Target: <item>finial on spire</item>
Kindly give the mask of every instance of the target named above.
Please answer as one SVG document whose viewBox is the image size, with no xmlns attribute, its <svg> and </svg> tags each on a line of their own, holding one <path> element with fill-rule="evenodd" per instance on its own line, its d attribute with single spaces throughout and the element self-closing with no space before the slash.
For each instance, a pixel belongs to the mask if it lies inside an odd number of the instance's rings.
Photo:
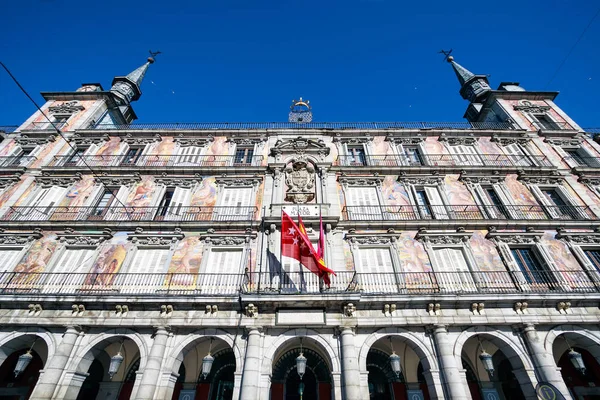
<svg viewBox="0 0 600 400">
<path fill-rule="evenodd" d="M 149 50 L 150 57 L 148 57 L 147 62 L 151 64 L 155 62 L 155 57 L 163 52 L 159 51 L 154 52 L 151 50 Z"/>
<path fill-rule="evenodd" d="M 454 58 L 451 54 L 453 50 L 454 49 L 450 49 L 449 51 L 442 50 L 437 53 L 440 54 L 444 54 L 444 61 L 452 62 Z"/>
</svg>

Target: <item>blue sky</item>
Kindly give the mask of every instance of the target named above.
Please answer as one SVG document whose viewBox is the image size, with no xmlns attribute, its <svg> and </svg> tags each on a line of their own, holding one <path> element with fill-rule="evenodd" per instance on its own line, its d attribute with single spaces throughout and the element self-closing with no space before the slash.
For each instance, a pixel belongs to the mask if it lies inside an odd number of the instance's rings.
<svg viewBox="0 0 600 400">
<path fill-rule="evenodd" d="M 437 51 L 453 47 L 456 60 L 475 73 L 489 74 L 493 89 L 502 81 L 518 81 L 529 90 L 543 90 L 560 63 L 600 5 L 595 1 L 539 0 L 491 2 L 367 0 L 271 1 L 206 0 L 202 1 L 122 1 L 23 0 L 2 3 L 3 20 L 0 58 L 41 103 L 40 91 L 71 91 L 84 82 L 100 82 L 108 90 L 113 76 L 126 74 L 144 62 L 149 49 L 163 51 L 143 81 L 143 96 L 134 106 L 140 122 L 211 121 L 286 121 L 291 100 L 300 96 L 311 100 L 315 121 L 460 121 L 468 103 L 458 96 L 458 84 L 449 66 Z M 561 91 L 557 103 L 583 127 L 599 127 L 600 59 L 600 17 L 597 18 L 547 90 Z M 21 123 L 35 110 L 4 72 L 0 70 L 0 125 Z"/>
</svg>

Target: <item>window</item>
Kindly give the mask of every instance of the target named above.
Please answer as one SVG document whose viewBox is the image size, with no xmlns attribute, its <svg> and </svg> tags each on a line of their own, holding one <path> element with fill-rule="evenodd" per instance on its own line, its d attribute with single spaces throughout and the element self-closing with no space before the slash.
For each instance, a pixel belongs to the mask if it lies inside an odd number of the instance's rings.
<svg viewBox="0 0 600 400">
<path fill-rule="evenodd" d="M 547 187 L 539 187 L 535 185 L 531 185 L 531 190 L 543 207 L 543 209 L 549 218 L 556 219 L 589 219 L 586 208 L 576 206 L 577 202 L 566 190 L 559 186 Z"/>
<path fill-rule="evenodd" d="M 563 157 L 564 161 L 572 168 L 577 167 L 591 167 L 593 168 L 600 167 L 600 158 L 593 155 L 584 148 L 583 147 L 573 148 L 562 148 L 556 145 L 555 148 L 559 154 Z"/>
<path fill-rule="evenodd" d="M 199 288 L 203 294 L 213 294 L 226 293 L 237 290 L 241 281 L 243 253 L 243 248 L 234 249 L 230 248 L 212 248 L 209 254 L 208 259 L 204 266 L 202 273 L 198 277 Z"/>
<path fill-rule="evenodd" d="M 166 215 L 173 198 L 175 189 L 167 189 L 164 194 L 159 205 L 159 209 L 157 215 L 157 216 L 162 217 Z"/>
<path fill-rule="evenodd" d="M 364 148 L 361 146 L 348 146 L 348 165 L 353 165 L 362 166 L 366 165 L 366 160 Z"/>
<path fill-rule="evenodd" d="M 456 165 L 481 165 L 483 164 L 476 150 L 475 146 L 469 145 L 450 145 L 448 148 L 453 157 L 453 159 Z"/>
<path fill-rule="evenodd" d="M 21 253 L 22 249 L 13 248 L 15 249 L 8 248 L 0 249 L 0 273 L 12 271 L 13 268 L 19 260 Z"/>
<path fill-rule="evenodd" d="M 62 274 L 73 273 L 83 273 L 88 272 L 88 270 L 94 260 L 95 249 L 91 248 L 66 248 L 52 269 L 52 273 Z"/>
<path fill-rule="evenodd" d="M 253 190 L 253 188 L 247 187 L 239 187 L 237 188 L 224 188 L 222 194 L 222 198 L 219 209 L 217 210 L 216 214 L 217 220 L 252 220 L 253 207 L 250 207 Z"/>
<path fill-rule="evenodd" d="M 476 192 L 480 200 L 484 207 L 484 211 L 487 217 L 495 219 L 508 219 L 510 216 L 509 212 L 503 201 L 502 201 L 500 196 L 493 187 L 477 187 Z"/>
<path fill-rule="evenodd" d="M 584 250 L 584 253 L 591 263 L 596 269 L 599 273 L 600 271 L 600 250 Z"/>
<path fill-rule="evenodd" d="M 21 153 L 19 155 L 15 156 L 11 163 L 12 166 L 23 166 L 27 164 L 30 161 L 29 156 L 31 154 L 33 150 L 32 148 L 27 148 L 29 149 L 23 149 Z"/>
<path fill-rule="evenodd" d="M 368 293 L 378 293 L 393 292 L 397 291 L 397 283 L 390 250 L 387 246 L 386 248 L 361 248 L 358 250 L 359 260 L 357 267 L 358 279 L 362 290 Z"/>
<path fill-rule="evenodd" d="M 418 213 L 422 219 L 449 219 L 448 211 L 444 203 L 437 187 L 424 186 L 426 187 L 414 188 L 414 197 Z"/>
<path fill-rule="evenodd" d="M 182 166 L 193 166 L 200 165 L 202 158 L 201 154 L 202 152 L 202 147 L 196 146 L 186 146 L 179 149 L 178 155 L 175 159 L 175 164 Z M 218 156 L 214 156 L 210 159 L 218 158 Z"/>
<path fill-rule="evenodd" d="M 468 264 L 462 247 L 456 248 L 434 248 L 433 253 L 434 264 L 438 267 L 435 275 L 441 290 L 455 293 L 468 291 L 471 292 L 477 290 Z"/>
<path fill-rule="evenodd" d="M 347 200 L 346 198 L 347 205 L 348 219 L 353 220 L 382 220 L 382 211 L 378 201 L 377 188 L 373 187 L 349 187 L 347 190 Z"/>
<path fill-rule="evenodd" d="M 195 215 L 189 210 L 189 206 L 191 199 L 192 190 L 189 188 L 173 188 L 175 189 L 168 188 L 165 192 L 158 209 L 157 219 L 172 220 L 190 220 Z"/>
<path fill-rule="evenodd" d="M 418 147 L 416 146 L 403 146 L 403 151 L 405 164 L 410 166 L 414 165 L 417 166 L 424 165 L 423 158 Z"/>
<path fill-rule="evenodd" d="M 91 215 L 96 216 L 101 216 L 105 215 L 112 202 L 114 201 L 115 195 L 115 191 L 111 189 L 105 189 L 97 203 L 94 208 Z"/>
<path fill-rule="evenodd" d="M 234 160 L 234 164 L 237 165 L 252 165 L 254 149 L 253 147 L 249 148 L 241 147 L 236 149 L 236 152 Z"/>
<path fill-rule="evenodd" d="M 38 125 L 39 129 L 46 130 L 54 130 L 55 128 L 60 129 L 65 126 L 71 115 L 69 114 L 54 114 L 49 117 L 51 123 L 47 120 L 43 121 Z"/>
<path fill-rule="evenodd" d="M 64 166 L 77 166 L 83 158 L 84 155 L 86 151 L 86 149 L 77 148 L 66 160 Z"/>
<path fill-rule="evenodd" d="M 134 165 L 138 161 L 141 156 L 143 152 L 143 148 L 129 148 L 122 161 L 121 162 L 122 165 Z"/>
<path fill-rule="evenodd" d="M 549 115 L 545 114 L 532 114 L 532 116 L 534 123 L 539 129 L 550 130 L 560 130 L 559 126 Z"/>
<path fill-rule="evenodd" d="M 50 217 L 54 210 L 55 205 L 60 203 L 67 191 L 67 188 L 57 186 L 53 186 L 48 188 L 42 188 L 34 195 L 33 199 L 22 213 L 22 219 L 31 220 L 46 220 Z"/>
<path fill-rule="evenodd" d="M 128 273 L 141 274 L 161 274 L 167 271 L 167 263 L 170 253 L 169 249 L 155 248 L 138 248 L 128 270 Z M 152 282 L 158 282 L 155 277 L 146 278 Z"/>
<path fill-rule="evenodd" d="M 534 164 L 529 156 L 528 156 L 526 151 L 522 147 L 522 146 L 516 143 L 512 143 L 514 144 L 507 145 L 502 148 L 507 157 L 509 166 L 531 166 Z"/>
<path fill-rule="evenodd" d="M 519 269 L 521 280 L 528 284 L 535 285 L 540 285 L 549 289 L 554 289 L 556 286 L 556 280 L 544 265 L 543 259 L 535 249 L 531 248 L 511 248 L 511 253 Z"/>
</svg>

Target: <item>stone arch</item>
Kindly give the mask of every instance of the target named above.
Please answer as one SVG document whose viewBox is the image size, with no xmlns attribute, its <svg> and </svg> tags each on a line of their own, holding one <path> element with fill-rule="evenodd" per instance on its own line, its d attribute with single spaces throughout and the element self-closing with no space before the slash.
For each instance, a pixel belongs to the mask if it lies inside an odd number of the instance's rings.
<svg viewBox="0 0 600 400">
<path fill-rule="evenodd" d="M 19 343 L 19 340 L 27 336 L 34 336 L 42 339 L 45 345 L 46 354 L 40 354 L 45 366 L 47 360 L 52 358 L 56 349 L 56 340 L 53 334 L 49 331 L 40 327 L 30 327 L 26 328 L 20 328 L 13 331 L 0 338 L 0 365 L 4 362 L 7 357 L 14 352 L 26 347 L 25 343 Z"/>
<path fill-rule="evenodd" d="M 173 373 L 177 373 L 186 353 L 190 350 L 200 341 L 207 340 L 211 337 L 222 340 L 224 342 L 232 349 L 235 357 L 236 366 L 235 373 L 237 374 L 241 374 L 243 369 L 243 354 L 237 343 L 236 337 L 239 338 L 239 335 L 233 335 L 221 329 L 200 329 L 188 334 L 181 342 L 177 344 L 169 355 L 165 364 L 165 370 Z"/>
<path fill-rule="evenodd" d="M 365 340 L 359 351 L 359 369 L 362 374 L 368 373 L 367 368 L 367 356 L 372 347 L 377 341 L 390 336 L 401 338 L 418 356 L 423 366 L 424 370 L 430 371 L 429 374 L 425 374 L 425 378 L 431 398 L 443 398 L 441 385 L 438 375 L 431 372 L 439 369 L 436 357 L 422 340 L 412 332 L 402 328 L 393 327 L 381 328 L 375 332 L 370 334 Z"/>
<path fill-rule="evenodd" d="M 537 381 L 535 374 L 534 367 L 525 349 L 516 344 L 514 340 L 509 337 L 503 332 L 493 327 L 481 326 L 467 328 L 462 331 L 456 340 L 453 351 L 457 361 L 457 365 L 462 365 L 462 351 L 467 340 L 476 336 L 481 335 L 496 346 L 504 355 L 511 365 L 519 382 L 524 395 L 528 399 L 536 399 L 535 388 Z"/>
<path fill-rule="evenodd" d="M 280 334 L 273 344 L 266 350 L 261 367 L 261 374 L 271 375 L 273 360 L 283 352 L 286 344 L 291 341 L 301 338 L 306 339 L 303 343 L 305 345 L 314 345 L 322 353 L 321 355 L 325 361 L 329 362 L 329 366 L 331 373 L 337 373 L 341 371 L 340 361 L 337 353 L 331 345 L 322 335 L 315 331 L 310 329 L 291 329 Z"/>
<path fill-rule="evenodd" d="M 125 328 L 116 328 L 96 335 L 84 348 L 79 351 L 76 356 L 72 359 L 68 365 L 67 370 L 74 371 L 78 373 L 87 373 L 87 370 L 95 357 L 96 353 L 101 351 L 94 349 L 104 342 L 104 343 L 109 344 L 117 341 L 122 338 L 129 339 L 136 344 L 137 347 L 140 354 L 140 370 L 143 370 L 147 359 L 148 351 L 147 345 L 142 336 L 137 332 L 133 330 Z"/>
<path fill-rule="evenodd" d="M 549 330 L 544 339 L 544 346 L 547 352 L 553 355 L 553 345 L 558 336 L 565 334 L 569 334 L 569 339 L 581 346 L 591 353 L 594 358 L 600 362 L 600 337 L 584 327 L 577 325 L 558 325 Z"/>
</svg>

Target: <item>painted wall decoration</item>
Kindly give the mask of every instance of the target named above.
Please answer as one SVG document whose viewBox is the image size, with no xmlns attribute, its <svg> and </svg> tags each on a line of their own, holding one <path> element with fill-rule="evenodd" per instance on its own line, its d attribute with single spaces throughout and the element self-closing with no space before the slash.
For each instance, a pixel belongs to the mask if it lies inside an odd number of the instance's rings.
<svg viewBox="0 0 600 400">
<path fill-rule="evenodd" d="M 372 155 L 379 156 L 389 155 L 393 156 L 394 154 L 393 148 L 390 146 L 390 142 L 385 140 L 385 136 L 377 136 L 373 138 L 371 146 Z"/>
<path fill-rule="evenodd" d="M 110 286 L 113 282 L 121 268 L 127 254 L 127 251 L 131 249 L 131 243 L 127 241 L 127 234 L 123 232 L 118 232 L 110 241 L 102 246 L 98 256 L 84 282 L 84 286 Z"/>
<path fill-rule="evenodd" d="M 469 241 L 473 255 L 477 263 L 478 269 L 482 271 L 499 271 L 506 272 L 507 270 L 501 258 L 495 245 L 490 241 L 485 238 L 487 231 L 483 230 L 478 231 L 474 231 L 472 236 Z"/>
<path fill-rule="evenodd" d="M 77 105 L 85 108 L 69 118 L 68 123 L 61 127 L 61 131 L 67 131 L 79 126 L 78 125 L 83 121 L 85 116 L 88 115 L 87 111 L 91 109 L 96 104 L 98 100 L 77 100 Z M 48 109 L 50 107 L 56 107 L 66 103 L 72 102 L 70 101 L 50 101 L 43 105 L 42 109 L 46 115 L 51 115 Z M 47 118 L 38 111 L 35 115 L 36 115 L 32 122 L 38 126 L 47 122 Z"/>
<path fill-rule="evenodd" d="M 45 272 L 51 258 L 58 245 L 55 233 L 49 232 L 44 234 L 44 236 L 33 243 L 22 260 L 17 265 L 13 271 L 21 274 L 16 276 L 12 279 L 12 283 L 21 285 L 40 281 L 40 276 L 38 274 Z"/>
<path fill-rule="evenodd" d="M 110 137 L 108 141 L 107 141 L 96 151 L 94 155 L 99 157 L 102 156 L 107 156 L 108 160 L 113 158 L 111 156 L 119 155 L 121 148 L 121 137 Z"/>
<path fill-rule="evenodd" d="M 151 206 L 152 199 L 159 191 L 152 176 L 144 176 L 141 182 L 137 183 L 131 190 L 125 202 L 125 206 L 138 207 L 147 207 Z"/>
<path fill-rule="evenodd" d="M 538 202 L 533 195 L 526 186 L 517 180 L 517 175 L 513 174 L 509 174 L 506 178 L 505 183 L 516 205 L 523 205 L 538 206 Z"/>
<path fill-rule="evenodd" d="M 2 145 L 0 148 L 0 157 L 6 157 L 11 155 L 19 145 L 17 143 L 14 139 L 10 139 L 3 142 L 2 141 Z"/>
<path fill-rule="evenodd" d="M 7 207 L 13 204 L 9 204 L 9 200 L 20 190 L 26 185 L 33 186 L 34 178 L 26 176 L 22 176 L 19 181 L 4 190 L 0 195 L 0 207 Z M 14 202 L 16 203 L 19 199 L 16 199 Z M 21 198 L 24 196 L 22 195 L 19 197 Z"/>
<path fill-rule="evenodd" d="M 397 177 L 387 175 L 382 184 L 382 194 L 385 204 L 392 205 L 401 205 L 399 206 L 411 205 L 409 196 L 404 185 L 397 181 Z"/>
<path fill-rule="evenodd" d="M 171 287 L 176 286 L 192 287 L 196 285 L 197 279 L 202 260 L 203 252 L 203 244 L 198 236 L 192 237 L 188 236 L 178 243 L 170 262 L 168 270 L 168 274 L 174 274 L 166 276 L 165 284 Z"/>
<path fill-rule="evenodd" d="M 459 181 L 459 175 L 446 175 L 444 181 L 444 187 L 446 195 L 450 205 L 471 205 L 475 206 L 477 204 L 474 199 L 467 187 L 463 183 Z M 474 207 L 473 211 L 477 211 L 478 209 Z"/>
<path fill-rule="evenodd" d="M 211 207 L 216 205 L 217 195 L 217 190 L 216 181 L 215 177 L 203 177 L 202 182 L 192 195 L 191 206 L 198 207 Z"/>
<path fill-rule="evenodd" d="M 215 137 L 212 143 L 210 144 L 205 153 L 207 161 L 213 161 L 209 156 L 215 156 L 215 166 L 226 165 L 229 161 L 227 156 L 230 155 L 230 145 L 226 137 Z"/>
<path fill-rule="evenodd" d="M 422 243 L 414 238 L 417 232 L 415 231 L 408 231 L 402 233 L 397 243 L 398 249 L 398 254 L 401 264 L 401 271 L 404 273 L 416 273 L 415 275 L 419 276 L 419 273 L 425 273 L 432 272 L 432 268 L 431 263 Z"/>
<path fill-rule="evenodd" d="M 577 288 L 581 282 L 587 282 L 588 278 L 583 271 L 581 266 L 567 246 L 563 241 L 555 239 L 556 231 L 546 231 L 543 236 L 541 241 L 542 243 L 548 251 L 556 267 L 563 279 L 573 288 Z"/>
<path fill-rule="evenodd" d="M 478 150 L 481 154 L 488 155 L 500 155 L 504 153 L 497 143 L 491 141 L 491 137 L 480 137 L 477 142 L 477 146 Z"/>
<path fill-rule="evenodd" d="M 449 154 L 446 149 L 446 148 L 442 143 L 438 141 L 438 137 L 427 137 L 423 143 L 423 147 L 427 155 L 436 155 Z"/>
<path fill-rule="evenodd" d="M 518 110 L 514 110 L 514 106 L 518 106 L 520 100 L 502 100 L 508 106 L 507 108 L 511 115 L 518 115 L 523 121 L 527 122 L 526 128 L 533 131 L 537 131 L 539 129 L 534 125 L 529 123 L 526 113 Z M 555 121 L 559 124 L 566 124 L 566 122 L 562 116 L 553 108 L 550 108 L 546 113 L 550 115 L 554 121 Z M 552 107 L 552 105 L 543 100 L 529 100 L 533 107 L 534 106 L 548 107 L 548 106 Z"/>
<path fill-rule="evenodd" d="M 88 200 L 90 196 L 95 190 L 97 186 L 93 175 L 84 175 L 81 179 L 70 188 L 64 198 L 58 206 L 63 207 L 75 208 L 84 206 Z"/>
</svg>

